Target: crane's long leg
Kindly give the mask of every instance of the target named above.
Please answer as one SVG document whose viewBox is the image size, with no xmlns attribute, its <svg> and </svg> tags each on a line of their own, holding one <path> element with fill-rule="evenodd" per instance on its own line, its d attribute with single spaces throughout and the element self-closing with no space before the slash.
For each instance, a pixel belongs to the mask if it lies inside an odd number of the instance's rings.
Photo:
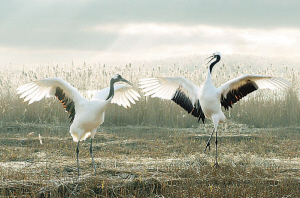
<svg viewBox="0 0 300 198">
<path fill-rule="evenodd" d="M 94 169 L 95 171 L 95 175 L 97 171 L 96 172 L 96 168 L 93 156 L 92 146 L 93 138 L 91 138 L 90 151 L 91 156 L 93 164 Z"/>
<path fill-rule="evenodd" d="M 217 129 L 216 131 L 216 137 L 215 141 L 216 151 L 216 161 L 214 166 L 218 167 L 219 166 L 217 160 L 217 154 L 218 156 L 217 147 L 217 142 L 218 144 L 217 135 Z"/>
<path fill-rule="evenodd" d="M 209 139 L 207 142 L 206 146 L 204 150 L 204 153 L 207 149 L 208 146 L 210 151 L 210 141 L 212 137 L 215 130 L 215 128 L 213 128 L 213 130 Z"/>
<path fill-rule="evenodd" d="M 80 176 L 79 169 L 79 161 L 78 157 L 79 153 L 79 142 L 81 141 L 78 141 L 76 152 L 77 154 L 77 162 L 78 174 L 78 178 Z"/>
</svg>

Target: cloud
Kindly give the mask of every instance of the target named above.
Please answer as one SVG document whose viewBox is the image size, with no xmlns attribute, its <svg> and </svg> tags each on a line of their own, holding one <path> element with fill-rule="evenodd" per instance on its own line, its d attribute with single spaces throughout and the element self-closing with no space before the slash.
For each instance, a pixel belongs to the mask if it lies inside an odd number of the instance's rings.
<svg viewBox="0 0 300 198">
<path fill-rule="evenodd" d="M 130 1 L 118 0 L 102 1 L 104 0 L 94 0 L 80 1 L 66 0 L 62 1 L 58 0 L 25 0 L 21 1 L 12 0 L 3 2 L 0 10 L 1 22 L 9 26 L 16 26 L 22 28 L 28 27 L 30 29 L 39 27 L 48 28 L 81 28 L 85 26 L 93 26 L 98 24 L 115 23 L 121 24 L 134 23 L 162 23 L 195 24 L 252 28 L 259 27 L 299 27 L 298 18 L 298 10 L 300 3 L 298 0 L 289 0 L 285 1 L 275 0 L 271 1 L 267 0 L 262 1 L 258 0 L 245 1 L 239 0 L 217 0 L 213 1 L 195 0 L 145 0 L 141 1 L 135 0 Z"/>
<path fill-rule="evenodd" d="M 13 57 L 6 53 L 16 52 L 15 56 L 21 60 L 25 57 L 29 59 L 38 61 L 43 60 L 49 62 L 61 62 L 66 59 L 67 62 L 76 61 L 87 61 L 92 62 L 117 60 L 121 60 L 129 62 L 133 60 L 155 59 L 197 54 L 208 54 L 219 50 L 223 54 L 248 54 L 272 56 L 283 56 L 296 57 L 300 43 L 300 30 L 294 29 L 277 29 L 269 30 L 261 29 L 222 27 L 199 25 L 186 25 L 145 23 L 133 23 L 125 25 L 109 24 L 81 30 L 76 36 L 60 35 L 54 43 L 49 43 L 49 46 L 44 48 L 37 48 L 33 47 L 28 50 L 28 47 L 19 47 L 7 49 L 3 48 L 1 54 L 4 56 L 2 60 Z M 68 42 L 67 47 L 60 43 L 66 44 Z"/>
<path fill-rule="evenodd" d="M 131 24 L 121 26 L 110 24 L 106 26 L 105 25 L 89 30 L 90 31 L 101 34 L 110 32 L 118 35 L 116 43 L 125 43 L 125 49 L 130 48 L 130 46 L 144 42 L 144 45 L 139 46 L 142 48 L 143 46 L 146 48 L 164 45 L 173 46 L 196 45 L 203 46 L 203 44 L 215 46 L 219 44 L 254 46 L 267 49 L 270 47 L 281 47 L 286 46 L 290 47 L 294 46 L 295 47 L 300 44 L 300 30 L 296 29 L 279 28 L 270 30 L 266 29 L 240 28 L 211 26 L 203 25 L 187 25 L 146 23 L 138 24 L 140 23 L 135 24 L 131 23 Z"/>
<path fill-rule="evenodd" d="M 0 49 L 2 53 L 1 61 L 15 61 L 13 57 L 18 56 L 21 62 L 21 57 L 27 60 L 43 61 L 82 60 L 101 60 L 111 56 L 126 59 L 130 57 L 138 59 L 150 57 L 163 57 L 214 52 L 216 50 L 228 53 L 248 53 L 257 54 L 266 53 L 270 55 L 295 55 L 299 46 L 300 24 L 298 20 L 300 1 L 296 0 L 281 1 L 277 0 L 254 0 L 250 1 L 234 0 L 217 0 L 213 1 L 195 0 L 149 0 L 137 1 L 112 0 L 108 1 L 100 0 L 75 1 L 71 0 L 25 0 L 21 1 L 12 0 L 2 2 L 0 9 Z"/>
</svg>

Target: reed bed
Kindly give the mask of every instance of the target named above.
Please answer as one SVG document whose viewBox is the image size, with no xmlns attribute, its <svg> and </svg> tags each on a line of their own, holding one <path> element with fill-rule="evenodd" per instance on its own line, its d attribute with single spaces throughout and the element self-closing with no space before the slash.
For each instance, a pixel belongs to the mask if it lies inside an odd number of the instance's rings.
<svg viewBox="0 0 300 198">
<path fill-rule="evenodd" d="M 56 99 L 48 98 L 29 105 L 17 96 L 16 91 L 17 86 L 39 79 L 49 77 L 61 77 L 74 86 L 85 96 L 89 97 L 89 90 L 97 90 L 108 86 L 110 78 L 117 73 L 133 83 L 138 92 L 138 79 L 159 76 L 183 76 L 199 85 L 205 80 L 208 66 L 193 58 L 170 60 L 121 65 L 107 65 L 101 64 L 85 65 L 42 65 L 34 68 L 22 67 L 16 68 L 10 67 L 0 71 L 0 154 L 0 197 L 300 197 L 299 130 L 300 111 L 299 94 L 299 72 L 292 63 L 268 62 L 269 59 L 257 59 L 257 57 L 240 62 L 241 56 L 236 56 L 214 67 L 213 78 L 216 86 L 242 74 L 251 73 L 281 77 L 291 82 L 291 89 L 284 91 L 276 91 L 262 90 L 245 97 L 226 113 L 228 122 L 219 126 L 219 158 L 220 168 L 216 169 L 212 167 L 215 155 L 214 150 L 202 153 L 212 128 L 212 124 L 209 120 L 204 126 L 173 102 L 155 98 L 143 97 L 129 109 L 113 105 L 106 110 L 106 119 L 96 135 L 93 146 L 93 151 L 98 172 L 94 177 L 89 152 L 89 141 L 82 142 L 80 148 L 81 177 L 77 178 L 75 144 L 68 133 L 68 116 Z M 270 64 L 265 67 L 260 66 L 266 62 Z"/>
<path fill-rule="evenodd" d="M 175 64 L 151 66 L 147 65 L 133 65 L 129 64 L 121 66 L 93 64 L 95 65 L 44 65 L 34 68 L 4 69 L 0 74 L 1 97 L 0 106 L 1 110 L 0 115 L 0 119 L 2 123 L 26 122 L 33 123 L 64 123 L 68 122 L 67 116 L 57 100 L 50 98 L 28 105 L 16 96 L 16 88 L 21 85 L 39 79 L 50 77 L 59 77 L 64 79 L 79 90 L 83 95 L 88 96 L 88 90 L 94 90 L 101 89 L 108 86 L 110 78 L 116 73 L 120 74 L 133 83 L 137 91 L 141 91 L 138 88 L 138 79 L 159 76 L 183 76 L 196 84 L 201 85 L 205 79 L 207 74 L 207 65 L 193 65 L 185 67 Z M 287 80 L 291 83 L 291 88 L 286 91 L 278 90 L 280 91 L 260 90 L 251 94 L 233 106 L 227 114 L 227 117 L 236 121 L 258 127 L 288 126 L 297 124 L 300 118 L 299 107 L 299 79 L 300 75 L 299 71 L 290 66 L 284 65 L 274 68 L 270 62 L 270 65 L 260 69 L 252 66 L 238 63 L 229 65 L 223 63 L 215 67 L 213 71 L 213 79 L 215 86 L 219 86 L 228 80 L 243 74 L 252 74 L 254 69 L 256 74 L 267 75 L 281 77 Z M 170 101 L 142 97 L 140 101 L 129 109 L 125 109 L 115 105 L 107 109 L 105 125 L 146 125 L 176 127 L 188 127 L 197 126 L 196 119 L 188 116 L 186 112 L 174 103 Z"/>
</svg>

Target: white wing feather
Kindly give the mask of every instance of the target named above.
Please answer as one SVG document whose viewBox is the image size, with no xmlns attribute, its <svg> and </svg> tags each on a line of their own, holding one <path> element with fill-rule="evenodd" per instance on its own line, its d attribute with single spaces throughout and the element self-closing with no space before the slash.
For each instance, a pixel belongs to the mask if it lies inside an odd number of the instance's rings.
<svg viewBox="0 0 300 198">
<path fill-rule="evenodd" d="M 178 89 L 183 93 L 191 100 L 192 104 L 194 104 L 197 99 L 197 93 L 199 92 L 200 88 L 185 78 L 183 77 L 158 77 L 156 78 L 149 78 L 141 79 L 139 83 L 142 86 L 138 87 L 141 88 L 143 93 L 144 92 L 145 92 L 145 96 L 157 97 L 163 99 L 167 99 L 171 100 Z"/>
<path fill-rule="evenodd" d="M 62 79 L 58 78 L 45 78 L 47 79 L 43 79 L 26 84 L 17 88 L 17 94 L 21 94 L 20 98 L 25 98 L 24 101 L 29 101 L 29 104 L 34 103 L 32 102 L 38 101 L 45 97 L 50 97 L 55 96 L 57 86 L 58 87 L 60 87 L 63 91 L 67 97 L 71 99 L 76 103 L 82 100 L 87 100 L 78 92 L 79 91 L 67 82 Z"/>
<path fill-rule="evenodd" d="M 255 75 L 245 75 L 238 77 L 231 80 L 223 84 L 218 88 L 221 93 L 221 94 L 226 95 L 230 90 L 237 89 L 245 84 L 250 81 L 254 82 L 257 86 L 257 89 L 269 89 L 273 90 L 278 89 L 286 89 L 291 85 L 287 81 L 280 78 L 267 76 Z"/>
<path fill-rule="evenodd" d="M 138 101 L 140 96 L 140 94 L 134 90 L 131 86 L 123 84 L 118 84 L 114 85 L 114 91 L 115 91 L 113 99 L 112 98 L 111 103 L 115 103 L 126 108 L 131 107 L 130 103 L 131 103 L 135 104 L 135 100 Z M 107 87 L 103 89 L 95 92 L 93 95 L 93 99 L 104 100 L 108 97 L 110 89 L 111 88 Z"/>
</svg>

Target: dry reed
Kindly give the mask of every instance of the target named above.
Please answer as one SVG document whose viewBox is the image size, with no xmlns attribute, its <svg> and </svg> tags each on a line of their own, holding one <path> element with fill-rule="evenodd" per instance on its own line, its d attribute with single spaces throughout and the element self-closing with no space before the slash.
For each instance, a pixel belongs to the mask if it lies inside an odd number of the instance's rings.
<svg viewBox="0 0 300 198">
<path fill-rule="evenodd" d="M 248 96 L 234 106 L 227 114 L 228 122 L 220 126 L 220 170 L 211 167 L 214 157 L 214 150 L 205 154 L 202 152 L 212 126 L 210 122 L 205 125 L 200 124 L 177 105 L 170 101 L 142 97 L 141 101 L 127 109 L 114 105 L 107 109 L 106 119 L 96 136 L 94 147 L 94 155 L 99 172 L 96 176 L 92 176 L 93 171 L 88 150 L 89 142 L 82 142 L 80 157 L 84 177 L 76 178 L 75 145 L 68 133 L 68 117 L 56 99 L 47 99 L 28 105 L 16 96 L 16 87 L 37 79 L 49 77 L 61 77 L 69 82 L 85 95 L 87 90 L 94 90 L 108 86 L 109 79 L 117 72 L 137 86 L 138 78 L 157 76 L 184 76 L 199 86 L 206 77 L 206 66 L 193 59 L 188 60 L 187 67 L 183 64 L 158 63 L 156 67 L 151 63 L 120 66 L 108 65 L 46 65 L 35 68 L 7 69 L 0 71 L 0 123 L 0 154 L 0 197 L 7 197 L 208 197 L 300 197 L 299 180 L 299 89 L 299 72 L 283 63 L 280 67 L 269 66 L 262 70 L 260 59 L 256 61 L 246 59 L 242 64 L 233 58 L 213 69 L 214 83 L 218 86 L 230 79 L 245 73 L 252 73 L 282 77 L 291 82 L 292 86 L 290 90 L 283 92 L 274 92 L 263 90 Z"/>
</svg>

